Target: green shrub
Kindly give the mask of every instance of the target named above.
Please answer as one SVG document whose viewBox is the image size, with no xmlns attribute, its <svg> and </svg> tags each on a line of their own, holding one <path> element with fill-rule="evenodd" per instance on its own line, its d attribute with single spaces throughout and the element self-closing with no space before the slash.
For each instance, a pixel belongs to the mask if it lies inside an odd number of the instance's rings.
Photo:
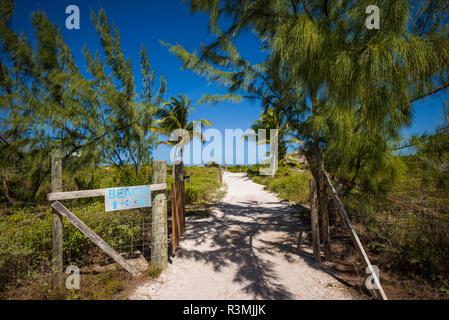
<svg viewBox="0 0 449 320">
<path fill-rule="evenodd" d="M 149 181 L 151 181 L 151 176 L 149 176 L 149 171 L 147 167 L 143 167 L 139 168 L 138 172 L 136 174 L 135 168 L 131 166 L 127 165 L 123 166 L 119 169 L 114 168 L 116 173 L 114 178 L 115 182 L 122 186 L 132 186 L 149 184 Z"/>
<path fill-rule="evenodd" d="M 238 173 L 242 172 L 243 173 L 247 171 L 247 169 L 251 168 L 250 166 L 244 165 L 235 165 L 231 166 L 227 166 L 227 171 L 234 173 Z"/>
<path fill-rule="evenodd" d="M 219 164 L 213 161 L 210 161 L 206 163 L 205 166 L 207 168 L 218 168 L 219 166 Z"/>
<path fill-rule="evenodd" d="M 205 167 L 200 167 L 186 166 L 184 170 L 186 176 L 190 176 L 190 182 L 185 182 L 185 197 L 186 203 L 199 203 L 214 202 L 217 200 L 218 190 L 221 186 L 218 181 L 218 168 L 213 167 L 209 168 Z"/>
<path fill-rule="evenodd" d="M 11 283 L 19 284 L 34 277 L 34 273 L 43 269 L 47 271 L 52 254 L 52 224 L 51 209 L 46 205 L 33 208 L 17 209 L 2 212 L 0 223 L 0 290 L 4 290 L 7 285 Z M 70 210 L 112 247 L 122 252 L 133 253 L 142 241 L 143 233 L 142 227 L 144 222 L 149 222 L 150 216 L 149 210 L 145 209 L 110 212 L 105 212 L 103 202 L 98 202 L 78 208 L 67 205 Z M 89 254 L 96 245 L 70 223 L 67 219 L 63 219 L 64 230 L 63 235 L 63 245 L 64 263 L 73 263 L 81 267 L 91 262 L 93 257 Z"/>
<path fill-rule="evenodd" d="M 207 201 L 207 191 L 203 189 L 199 186 L 194 186 L 186 185 L 185 190 L 185 201 L 188 203 L 198 203 Z"/>
<path fill-rule="evenodd" d="M 286 167 L 279 167 L 274 177 L 268 176 L 260 176 L 259 171 L 260 165 L 248 167 L 247 170 L 247 174 L 256 183 L 264 185 L 268 190 L 278 194 L 279 198 L 292 202 L 304 203 L 309 201 L 309 179 L 312 177 L 309 171 L 300 172 L 298 169 L 293 169 Z"/>
<path fill-rule="evenodd" d="M 269 190 L 279 194 L 282 199 L 287 200 L 293 202 L 304 203 L 309 201 L 309 179 L 306 175 L 302 175 L 294 174 L 296 175 L 284 176 L 277 179 L 273 179 L 268 185 Z"/>
<path fill-rule="evenodd" d="M 373 196 L 354 191 L 343 197 L 344 204 L 352 220 L 364 226 L 360 231 L 362 240 L 376 257 L 383 261 L 388 261 L 387 267 L 391 270 L 414 278 L 418 278 L 449 287 L 449 233 L 449 222 L 447 214 L 444 209 L 437 212 L 421 211 L 397 203 Z M 402 199 L 409 195 L 413 196 L 408 200 L 432 208 L 447 208 L 447 195 L 442 193 L 421 191 L 421 192 L 400 193 Z"/>
</svg>

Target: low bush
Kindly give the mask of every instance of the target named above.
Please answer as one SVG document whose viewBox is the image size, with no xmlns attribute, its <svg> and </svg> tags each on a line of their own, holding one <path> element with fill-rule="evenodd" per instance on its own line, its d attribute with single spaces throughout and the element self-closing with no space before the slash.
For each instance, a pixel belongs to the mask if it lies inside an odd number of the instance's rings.
<svg viewBox="0 0 449 320">
<path fill-rule="evenodd" d="M 0 294 L 9 288 L 18 287 L 25 283 L 31 283 L 35 279 L 42 278 L 42 273 L 49 273 L 52 254 L 52 220 L 51 209 L 48 203 L 40 205 L 24 205 L 20 207 L 12 207 L 0 208 Z M 112 247 L 122 253 L 132 254 L 150 239 L 151 208 L 110 212 L 105 212 L 103 200 L 92 198 L 67 201 L 63 204 Z M 96 177 L 86 178 L 77 175 L 70 181 L 63 180 L 66 190 L 98 188 L 147 184 L 151 182 L 151 166 L 140 168 L 138 176 L 130 166 L 119 171 L 111 167 L 99 168 Z M 81 267 L 100 262 L 104 264 L 112 262 L 110 258 L 99 252 L 94 244 L 67 220 L 63 219 L 64 232 L 63 237 L 64 265 L 73 264 Z M 190 177 L 190 182 L 185 184 L 186 203 L 212 203 L 218 200 L 221 195 L 218 191 L 221 186 L 218 181 L 218 168 L 192 167 L 185 167 L 185 175 Z M 170 193 L 170 184 L 173 180 L 171 167 L 167 167 L 168 188 Z"/>
<path fill-rule="evenodd" d="M 344 197 L 344 202 L 349 214 L 354 221 L 364 226 L 360 231 L 363 242 L 366 243 L 371 253 L 385 263 L 384 267 L 394 272 L 403 274 L 413 279 L 422 279 L 443 289 L 449 289 L 449 234 L 449 223 L 447 195 L 439 194 L 435 192 L 423 192 L 419 195 L 412 193 L 414 203 L 420 203 L 422 199 L 427 202 L 433 198 L 432 204 L 439 203 L 432 208 L 435 212 L 424 211 L 406 207 L 394 202 L 374 197 L 365 196 L 358 193 L 353 193 Z M 363 201 L 365 205 L 359 205 Z M 442 201 L 445 196 L 446 202 Z"/>
<path fill-rule="evenodd" d="M 16 285 L 33 278 L 37 272 L 48 271 L 52 252 L 52 224 L 51 209 L 47 206 L 39 206 L 10 210 L 3 210 L 0 219 L 0 290 L 4 290 L 8 284 Z M 133 253 L 142 241 L 144 224 L 149 222 L 150 216 L 149 210 L 143 209 L 112 212 L 105 212 L 103 202 L 98 202 L 81 207 L 75 208 L 67 205 L 70 210 L 112 247 L 126 253 Z M 80 267 L 92 262 L 93 257 L 89 254 L 91 249 L 96 246 L 91 241 L 69 222 L 64 218 L 63 246 L 64 262 L 74 264 Z"/>
<path fill-rule="evenodd" d="M 274 177 L 268 176 L 263 176 L 259 175 L 259 170 L 260 166 L 252 166 L 247 169 L 248 176 L 255 182 L 260 184 L 265 185 L 266 189 L 278 194 L 279 198 L 290 202 L 303 203 L 308 202 L 310 197 L 309 186 L 309 180 L 311 177 L 310 171 L 301 171 L 295 168 L 279 167 Z"/>
<path fill-rule="evenodd" d="M 218 190 L 221 186 L 218 180 L 218 168 L 212 167 L 208 168 L 206 167 L 202 167 L 186 166 L 184 169 L 184 175 L 190 177 L 190 182 L 185 182 L 185 199 L 187 204 L 201 203 L 214 202 L 218 200 L 219 195 Z M 169 182 L 173 182 L 174 181 L 172 177 L 170 171 Z"/>
</svg>

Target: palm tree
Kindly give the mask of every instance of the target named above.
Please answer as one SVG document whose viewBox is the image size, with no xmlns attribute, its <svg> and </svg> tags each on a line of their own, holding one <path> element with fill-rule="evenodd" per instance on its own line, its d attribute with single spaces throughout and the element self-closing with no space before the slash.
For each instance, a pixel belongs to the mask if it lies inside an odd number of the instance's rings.
<svg viewBox="0 0 449 320">
<path fill-rule="evenodd" d="M 203 142 L 204 138 L 200 132 L 196 132 L 194 126 L 194 121 L 188 121 L 189 115 L 194 108 L 190 107 L 192 101 L 185 95 L 178 95 L 178 97 L 172 97 L 169 102 L 165 102 L 162 107 L 156 113 L 156 126 L 151 127 L 151 131 L 156 132 L 168 138 L 159 142 L 159 145 L 163 143 L 171 146 L 175 146 L 175 156 L 174 163 L 177 159 L 178 147 L 181 146 L 181 163 L 183 160 L 184 148 L 195 136 L 199 136 Z M 173 141 L 169 139 L 177 130 L 185 130 L 188 134 L 188 136 L 182 135 L 178 137 L 178 141 Z M 195 121 L 200 121 L 202 125 L 207 127 L 213 125 L 210 121 L 203 119 Z"/>
<path fill-rule="evenodd" d="M 267 107 L 267 109 L 262 112 L 259 119 L 252 122 L 254 123 L 251 127 L 251 129 L 256 130 L 264 129 L 266 130 L 275 129 L 279 130 L 277 135 L 279 148 L 278 151 L 278 158 L 282 160 L 285 156 L 287 151 L 287 143 L 291 142 L 295 143 L 304 144 L 301 140 L 295 138 L 287 139 L 288 136 L 293 134 L 289 125 L 286 117 L 279 108 Z M 268 136 L 266 141 L 258 141 L 259 144 L 264 143 L 269 143 L 271 138 L 272 137 Z"/>
</svg>

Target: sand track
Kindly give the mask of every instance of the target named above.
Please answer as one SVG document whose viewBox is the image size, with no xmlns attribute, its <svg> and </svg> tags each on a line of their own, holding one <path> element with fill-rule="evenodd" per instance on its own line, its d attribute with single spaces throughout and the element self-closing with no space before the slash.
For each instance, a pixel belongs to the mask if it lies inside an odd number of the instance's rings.
<svg viewBox="0 0 449 320">
<path fill-rule="evenodd" d="M 315 263 L 309 253 L 298 248 L 299 232 L 305 228 L 297 218 L 292 215 L 289 208 L 272 194 L 264 190 L 262 186 L 251 181 L 243 174 L 224 173 L 224 181 L 227 185 L 227 194 L 210 217 L 201 219 L 189 218 L 186 222 L 186 229 L 178 250 L 168 267 L 157 280 L 140 285 L 130 294 L 129 299 L 173 299 L 177 300 L 202 299 L 320 299 L 354 299 L 348 289 L 326 268 Z"/>
</svg>

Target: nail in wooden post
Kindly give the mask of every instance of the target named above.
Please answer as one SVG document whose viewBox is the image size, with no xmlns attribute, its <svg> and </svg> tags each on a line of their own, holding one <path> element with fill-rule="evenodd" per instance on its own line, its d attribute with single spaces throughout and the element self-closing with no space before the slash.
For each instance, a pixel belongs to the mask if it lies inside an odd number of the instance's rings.
<svg viewBox="0 0 449 320">
<path fill-rule="evenodd" d="M 318 217 L 317 189 L 316 183 L 314 179 L 310 179 L 309 183 L 310 187 L 310 197 L 311 219 L 312 236 L 313 244 L 313 250 L 314 258 L 316 262 L 321 263 L 320 246 L 319 222 Z"/>
<path fill-rule="evenodd" d="M 53 287 L 59 286 L 62 282 L 63 260 L 63 225 L 62 216 L 53 208 L 52 215 L 52 281 Z M 60 151 L 55 149 L 56 150 L 52 150 L 51 159 L 51 170 L 52 192 L 62 192 L 62 157 Z"/>
<path fill-rule="evenodd" d="M 152 265 L 161 269 L 165 269 L 168 264 L 168 237 L 167 214 L 167 207 L 166 190 L 161 191 L 156 191 L 152 192 L 152 223 L 151 227 L 152 233 L 151 237 L 152 241 L 151 256 L 151 261 Z M 152 184 L 161 184 L 167 182 L 167 166 L 166 161 L 154 161 L 152 171 Z"/>
</svg>

